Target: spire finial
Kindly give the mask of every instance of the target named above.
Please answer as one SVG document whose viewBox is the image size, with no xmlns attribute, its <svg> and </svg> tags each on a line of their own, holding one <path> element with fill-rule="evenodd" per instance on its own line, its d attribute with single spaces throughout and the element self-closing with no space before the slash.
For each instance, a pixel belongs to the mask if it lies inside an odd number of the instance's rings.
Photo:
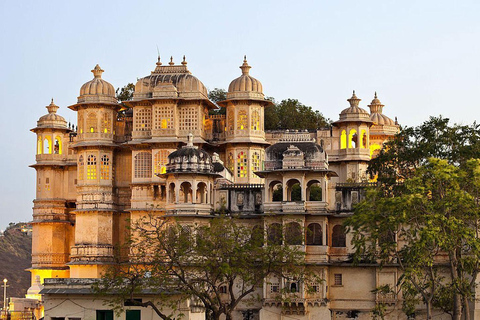
<svg viewBox="0 0 480 320">
<path fill-rule="evenodd" d="M 57 111 L 59 107 L 54 103 L 53 98 L 51 99 L 51 103 L 47 106 L 46 107 L 48 111 L 51 115 L 51 113 L 56 113 L 56 111 Z"/>
<path fill-rule="evenodd" d="M 350 103 L 351 107 L 358 107 L 359 103 L 362 100 L 358 98 L 357 97 L 355 93 L 355 90 L 353 90 L 353 93 L 351 98 L 346 100 Z"/>
<path fill-rule="evenodd" d="M 93 73 L 95 78 L 101 78 L 101 76 L 104 71 L 101 67 L 97 64 L 91 72 Z"/>
<path fill-rule="evenodd" d="M 377 92 L 375 90 L 374 98 L 377 99 Z"/>
<path fill-rule="evenodd" d="M 181 64 L 185 66 L 187 65 L 186 58 L 184 54 L 183 56 L 183 60 Z"/>
<path fill-rule="evenodd" d="M 171 56 L 170 60 L 169 65 L 172 66 L 174 65 L 173 58 L 173 56 Z"/>
<path fill-rule="evenodd" d="M 249 70 L 251 67 L 250 65 L 249 67 L 247 60 L 246 55 L 244 55 L 244 60 L 242 66 L 240 66 L 243 75 L 247 75 L 249 74 Z"/>
<path fill-rule="evenodd" d="M 161 60 L 160 54 L 158 54 L 156 65 L 159 66 L 161 66 L 162 65 Z"/>
</svg>

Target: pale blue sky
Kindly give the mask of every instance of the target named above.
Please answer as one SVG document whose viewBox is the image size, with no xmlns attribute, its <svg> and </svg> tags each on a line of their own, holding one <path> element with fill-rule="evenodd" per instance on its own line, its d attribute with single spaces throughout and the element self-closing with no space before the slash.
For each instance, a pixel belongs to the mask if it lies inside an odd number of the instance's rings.
<svg viewBox="0 0 480 320">
<path fill-rule="evenodd" d="M 227 88 L 230 81 L 240 74 L 239 66 L 245 53 L 252 68 L 251 74 L 263 83 L 265 94 L 277 99 L 296 98 L 332 119 L 338 119 L 338 113 L 348 105 L 346 101 L 354 88 L 364 108 L 370 102 L 375 90 L 385 105 L 384 112 L 392 118 L 396 116 L 401 124 L 417 125 L 432 115 L 443 115 L 457 122 L 470 123 L 480 117 L 480 101 L 477 97 L 480 86 L 480 1 L 401 0 L 253 1 L 14 1 L 0 0 L 0 91 L 2 110 L 0 126 L 5 156 L 1 157 L 0 208 L 0 230 L 10 221 L 31 220 L 32 201 L 35 195 L 35 172 L 27 166 L 34 162 L 35 136 L 28 129 L 35 127 L 37 118 L 46 113 L 45 106 L 54 98 L 60 112 L 67 120 L 75 121 L 75 114 L 65 107 L 76 102 L 81 85 L 92 78 L 90 71 L 98 62 L 105 71 L 103 77 L 117 88 L 148 74 L 155 66 L 158 47 L 165 63 L 172 54 L 176 63 L 186 54 L 189 69 L 209 88 Z"/>
</svg>

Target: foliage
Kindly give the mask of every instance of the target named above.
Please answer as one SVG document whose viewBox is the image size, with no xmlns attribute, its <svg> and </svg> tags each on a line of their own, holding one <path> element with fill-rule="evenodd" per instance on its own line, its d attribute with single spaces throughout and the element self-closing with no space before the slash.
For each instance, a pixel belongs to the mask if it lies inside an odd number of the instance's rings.
<svg viewBox="0 0 480 320">
<path fill-rule="evenodd" d="M 427 309 L 427 320 L 431 315 L 431 308 L 435 306 L 452 313 L 457 320 L 462 315 L 462 307 L 467 308 L 468 303 L 473 297 L 476 276 L 480 270 L 480 241 L 478 232 L 480 213 L 477 203 L 480 180 L 480 161 L 475 159 L 462 161 L 464 166 L 450 164 L 445 160 L 429 158 L 409 173 L 403 184 L 397 185 L 393 193 L 382 187 L 367 191 L 367 198 L 355 208 L 355 214 L 346 220 L 346 224 L 353 235 L 352 242 L 356 250 L 355 257 L 357 262 L 364 260 L 386 264 L 397 264 L 403 272 L 398 284 L 405 300 L 404 310 L 407 314 L 412 312 L 412 308 L 419 297 Z"/>
<path fill-rule="evenodd" d="M 370 161 L 368 171 L 372 177 L 378 174 L 378 181 L 383 184 L 391 186 L 397 182 L 408 178 L 414 174 L 415 169 L 426 163 L 428 158 L 432 157 L 446 160 L 452 164 L 463 166 L 467 160 L 477 157 L 480 152 L 480 126 L 475 122 L 471 125 L 450 125 L 448 118 L 444 118 L 440 117 L 430 117 L 430 119 L 417 127 L 405 127 L 390 141 L 386 143 L 384 148 L 380 152 L 378 156 Z"/>
<path fill-rule="evenodd" d="M 120 102 L 125 101 L 129 101 L 133 99 L 133 94 L 135 89 L 135 85 L 132 83 L 128 83 L 128 84 L 121 88 L 117 88 L 116 93 L 116 97 L 119 103 Z"/>
<path fill-rule="evenodd" d="M 224 107 L 219 106 L 218 107 L 217 102 L 226 100 L 226 96 L 227 94 L 226 90 L 219 88 L 214 88 L 214 89 L 208 92 L 208 98 L 215 104 L 216 104 L 218 108 L 219 109 L 214 110 L 210 110 L 210 114 L 223 115 L 227 114 L 226 113 L 226 108 Z"/>
<path fill-rule="evenodd" d="M 277 103 L 272 107 L 267 107 L 265 110 L 265 130 L 294 129 L 302 130 L 307 129 L 316 129 L 328 126 L 331 120 L 326 119 L 319 111 L 311 109 L 313 108 L 305 105 L 295 99 L 287 99 L 280 102 L 281 103 Z"/>
<path fill-rule="evenodd" d="M 132 236 L 129 242 L 130 252 L 130 263 L 110 268 L 97 287 L 97 292 L 102 293 L 115 292 L 119 298 L 114 302 L 118 308 L 122 308 L 123 299 L 131 300 L 146 290 L 158 293 L 155 300 L 141 303 L 142 306 L 151 306 L 164 320 L 171 319 L 172 315 L 163 313 L 166 308 L 175 308 L 175 301 L 180 301 L 192 297 L 214 319 L 219 319 L 222 315 L 231 320 L 233 310 L 241 302 L 258 301 L 261 297 L 261 288 L 268 277 L 275 275 L 292 277 L 299 280 L 306 276 L 303 267 L 304 255 L 296 246 L 264 245 L 263 229 L 252 228 L 239 218 L 225 216 L 213 218 L 206 224 L 187 226 L 167 218 L 149 216 L 135 223 L 132 229 Z"/>
</svg>

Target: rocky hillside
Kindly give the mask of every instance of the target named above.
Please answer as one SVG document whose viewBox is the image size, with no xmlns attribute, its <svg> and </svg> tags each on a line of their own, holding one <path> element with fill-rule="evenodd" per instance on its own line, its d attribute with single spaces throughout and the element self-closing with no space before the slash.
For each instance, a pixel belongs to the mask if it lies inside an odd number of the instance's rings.
<svg viewBox="0 0 480 320">
<path fill-rule="evenodd" d="M 1 287 L 0 294 L 3 298 L 3 280 L 4 278 L 8 279 L 7 297 L 24 297 L 30 285 L 30 272 L 24 270 L 31 266 L 31 256 L 32 242 L 31 233 L 25 223 L 19 223 L 15 224 L 11 224 L 0 237 L 0 283 Z"/>
</svg>

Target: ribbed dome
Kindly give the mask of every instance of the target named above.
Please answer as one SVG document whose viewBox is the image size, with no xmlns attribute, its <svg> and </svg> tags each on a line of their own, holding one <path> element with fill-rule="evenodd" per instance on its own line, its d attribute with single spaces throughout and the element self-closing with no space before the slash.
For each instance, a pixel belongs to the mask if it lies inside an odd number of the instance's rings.
<svg viewBox="0 0 480 320">
<path fill-rule="evenodd" d="M 193 145 L 193 135 L 189 133 L 187 145 L 171 153 L 168 157 L 168 163 L 166 167 L 166 173 L 177 173 L 182 172 L 189 173 L 193 172 L 200 173 L 213 173 L 215 172 L 211 156 L 204 150 L 197 147 Z"/>
<path fill-rule="evenodd" d="M 375 94 L 374 98 L 370 104 L 369 107 L 371 112 L 370 119 L 376 125 L 396 126 L 395 122 L 391 119 L 382 113 L 384 105 L 382 104 L 381 103 L 377 96 L 377 95 L 376 91 Z"/>
<path fill-rule="evenodd" d="M 240 67 L 242 71 L 242 75 L 231 82 L 229 86 L 227 95 L 227 99 L 245 99 L 264 100 L 263 87 L 260 81 L 256 79 L 249 75 L 249 70 L 252 66 L 249 66 L 245 56 L 243 63 Z"/>
<path fill-rule="evenodd" d="M 37 122 L 37 128 L 58 128 L 67 129 L 67 124 L 66 119 L 56 113 L 59 107 L 58 106 L 54 104 L 53 100 L 52 98 L 50 105 L 46 106 L 47 109 L 49 113 L 39 118 Z"/>
<path fill-rule="evenodd" d="M 91 70 L 94 75 L 94 78 L 83 85 L 80 90 L 80 95 L 77 103 L 105 103 L 116 104 L 117 100 L 115 97 L 115 90 L 112 84 L 111 84 L 101 78 L 103 71 L 98 64 L 97 64 L 93 70 Z"/>
<path fill-rule="evenodd" d="M 175 65 L 172 57 L 169 64 L 170 65 L 162 65 L 159 58 L 154 71 L 150 75 L 138 80 L 135 86 L 134 96 L 133 100 L 139 100 L 155 98 L 174 98 L 197 99 L 208 99 L 208 95 L 207 90 L 203 83 L 190 72 L 187 68 L 187 63 L 184 58 L 181 65 Z"/>
<path fill-rule="evenodd" d="M 340 116 L 340 120 L 336 122 L 353 121 L 359 121 L 370 122 L 369 116 L 370 116 L 368 112 L 365 110 L 359 107 L 359 103 L 361 100 L 355 95 L 355 91 L 353 91 L 353 94 L 351 98 L 346 100 L 350 103 L 350 107 L 347 108 L 341 111 Z"/>
</svg>

